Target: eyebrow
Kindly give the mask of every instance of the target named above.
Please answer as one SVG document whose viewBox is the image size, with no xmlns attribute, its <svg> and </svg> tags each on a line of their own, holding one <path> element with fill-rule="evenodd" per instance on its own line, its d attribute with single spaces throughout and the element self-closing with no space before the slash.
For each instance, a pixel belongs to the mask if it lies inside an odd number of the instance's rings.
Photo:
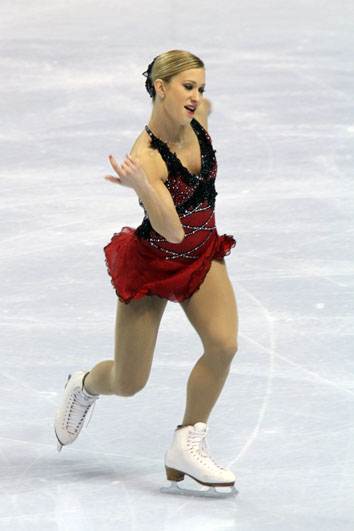
<svg viewBox="0 0 354 531">
<path fill-rule="evenodd" d="M 194 81 L 192 80 L 184 80 L 184 82 L 189 82 L 196 85 L 198 84 Z M 202 84 L 200 85 L 205 87 L 205 83 Z"/>
</svg>

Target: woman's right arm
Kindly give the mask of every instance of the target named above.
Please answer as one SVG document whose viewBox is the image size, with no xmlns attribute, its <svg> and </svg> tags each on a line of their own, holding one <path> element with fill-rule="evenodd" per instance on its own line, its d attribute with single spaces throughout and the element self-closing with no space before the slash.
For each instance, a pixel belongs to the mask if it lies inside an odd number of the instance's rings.
<svg viewBox="0 0 354 531">
<path fill-rule="evenodd" d="M 172 243 L 179 243 L 183 241 L 185 234 L 170 193 L 164 184 L 161 178 L 158 174 L 158 168 L 155 161 L 150 157 L 134 158 L 126 154 L 126 158 L 121 167 L 114 158 L 110 157 L 111 165 L 120 178 L 109 176 L 105 178 L 111 181 L 134 189 L 136 193 L 142 202 L 149 216 L 150 222 L 154 230 L 168 241 Z"/>
</svg>

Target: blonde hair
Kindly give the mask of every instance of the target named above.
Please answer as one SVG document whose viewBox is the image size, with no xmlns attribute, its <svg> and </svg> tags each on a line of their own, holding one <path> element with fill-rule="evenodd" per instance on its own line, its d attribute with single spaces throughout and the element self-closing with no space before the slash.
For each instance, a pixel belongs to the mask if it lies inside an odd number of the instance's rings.
<svg viewBox="0 0 354 531">
<path fill-rule="evenodd" d="M 176 75 L 186 70 L 196 68 L 204 68 L 204 64 L 201 59 L 188 51 L 178 50 L 170 50 L 172 51 L 165 52 L 155 58 L 155 59 L 149 66 L 148 71 L 143 74 L 147 76 L 146 86 L 147 90 L 154 101 L 156 95 L 154 86 L 154 82 L 158 79 L 161 79 L 167 83 Z"/>
</svg>

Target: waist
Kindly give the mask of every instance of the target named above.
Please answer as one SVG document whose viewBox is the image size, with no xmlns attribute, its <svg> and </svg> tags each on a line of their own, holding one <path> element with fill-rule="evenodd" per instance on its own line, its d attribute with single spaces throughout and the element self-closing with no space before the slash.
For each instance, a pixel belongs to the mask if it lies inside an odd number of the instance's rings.
<svg viewBox="0 0 354 531">
<path fill-rule="evenodd" d="M 139 230 L 141 226 L 136 230 L 136 234 L 155 250 L 163 255 L 165 259 L 179 259 L 192 260 L 199 257 L 203 252 L 203 247 L 208 244 L 213 235 L 216 231 L 214 209 L 210 207 L 205 208 L 200 208 L 198 212 L 194 211 L 193 213 L 180 216 L 181 223 L 185 233 L 185 236 L 182 242 L 177 244 L 169 242 L 163 237 L 151 229 L 148 234 L 142 235 Z"/>
</svg>

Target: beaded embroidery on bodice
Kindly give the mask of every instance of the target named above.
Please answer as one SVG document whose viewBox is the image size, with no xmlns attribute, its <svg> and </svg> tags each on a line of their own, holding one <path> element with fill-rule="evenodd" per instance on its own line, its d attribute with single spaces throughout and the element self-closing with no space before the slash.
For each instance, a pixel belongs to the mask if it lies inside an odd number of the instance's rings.
<svg viewBox="0 0 354 531">
<path fill-rule="evenodd" d="M 195 254 L 209 238 L 215 229 L 214 212 L 215 200 L 217 193 L 215 189 L 215 181 L 217 170 L 217 164 L 214 150 L 208 133 L 197 120 L 193 119 L 191 125 L 199 141 L 201 156 L 201 171 L 199 175 L 194 174 L 184 167 L 176 154 L 171 152 L 167 144 L 155 136 L 147 126 L 145 128 L 151 139 L 151 148 L 158 150 L 168 169 L 168 176 L 165 184 L 171 195 L 185 232 L 185 240 L 180 244 L 172 244 L 153 230 L 146 210 L 144 209 L 145 214 L 142 224 L 136 229 L 135 234 L 148 242 L 154 247 L 164 253 L 166 259 L 173 259 L 181 257 L 194 259 L 199 256 Z M 140 200 L 140 205 L 144 207 Z"/>
</svg>

